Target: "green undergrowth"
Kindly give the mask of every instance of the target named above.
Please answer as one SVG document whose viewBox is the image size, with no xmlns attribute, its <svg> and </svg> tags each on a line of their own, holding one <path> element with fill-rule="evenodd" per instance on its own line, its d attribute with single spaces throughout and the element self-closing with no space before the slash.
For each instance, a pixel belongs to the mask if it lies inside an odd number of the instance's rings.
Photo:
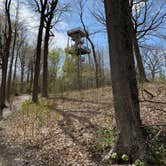
<svg viewBox="0 0 166 166">
<path fill-rule="evenodd" d="M 158 132 L 162 129 L 158 127 L 146 127 L 146 130 L 148 137 L 147 141 L 148 145 L 148 151 L 145 156 L 144 160 L 137 159 L 134 163 L 137 166 L 149 166 L 147 165 L 156 166 L 162 166 L 166 165 L 166 140 L 161 141 L 159 137 L 158 139 Z M 106 153 L 107 155 L 107 151 L 109 151 L 115 142 L 115 130 L 105 129 L 98 129 L 96 132 L 96 136 L 95 140 L 92 145 L 91 144 L 90 150 L 95 158 L 100 160 L 102 158 L 100 158 L 103 153 Z M 111 157 L 111 160 L 115 162 L 113 163 L 118 163 L 118 162 L 120 158 L 121 163 L 129 163 L 129 157 L 125 154 L 119 156 L 119 154 L 113 153 Z"/>
<path fill-rule="evenodd" d="M 46 136 L 56 127 L 57 123 L 57 121 L 61 118 L 59 114 L 54 110 L 50 109 L 50 106 L 54 104 L 54 101 L 41 98 L 37 104 L 31 102 L 31 100 L 28 100 L 23 103 L 20 110 L 19 110 L 10 118 L 9 123 L 7 130 L 7 134 L 10 135 L 8 136 L 14 140 L 25 140 L 36 141 Z"/>
<path fill-rule="evenodd" d="M 164 130 L 163 132 L 163 136 L 158 137 L 160 136 L 158 136 L 159 131 L 163 130 L 159 127 L 154 126 L 152 127 L 147 127 L 146 129 L 148 136 L 148 152 L 145 157 L 145 161 L 146 159 L 151 165 L 155 165 L 155 164 L 159 166 L 161 165 L 162 166 L 166 165 L 166 139 L 162 138 L 163 137 L 164 137 Z"/>
<path fill-rule="evenodd" d="M 114 143 L 115 141 L 115 130 L 113 129 L 109 129 L 101 128 L 101 129 L 99 128 L 96 132 L 96 136 L 94 141 L 92 145 L 91 145 L 89 149 L 91 152 L 94 158 L 95 158 L 99 160 L 100 160 L 101 154 L 106 151 L 109 150 L 110 150 L 110 149 Z"/>
<path fill-rule="evenodd" d="M 103 149 L 109 146 L 112 146 L 113 142 L 114 144 L 115 138 L 115 131 L 110 129 L 99 129 L 96 133 L 97 138 L 96 147 L 99 149 Z"/>
</svg>

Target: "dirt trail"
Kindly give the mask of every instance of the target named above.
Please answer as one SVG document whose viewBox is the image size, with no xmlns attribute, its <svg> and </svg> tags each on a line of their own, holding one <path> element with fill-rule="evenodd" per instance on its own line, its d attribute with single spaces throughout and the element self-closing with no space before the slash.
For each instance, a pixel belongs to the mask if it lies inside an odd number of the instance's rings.
<svg viewBox="0 0 166 166">
<path fill-rule="evenodd" d="M 5 138 L 3 133 L 3 129 L 5 126 L 5 122 L 6 118 L 12 114 L 12 112 L 16 111 L 20 109 L 23 102 L 29 99 L 29 96 L 27 95 L 24 95 L 16 97 L 14 99 L 8 108 L 4 109 L 4 120 L 2 121 L 0 121 L 0 166 L 15 166 L 20 165 L 19 162 L 20 162 L 18 158 L 17 157 L 19 153 L 16 147 L 6 145 Z"/>
</svg>

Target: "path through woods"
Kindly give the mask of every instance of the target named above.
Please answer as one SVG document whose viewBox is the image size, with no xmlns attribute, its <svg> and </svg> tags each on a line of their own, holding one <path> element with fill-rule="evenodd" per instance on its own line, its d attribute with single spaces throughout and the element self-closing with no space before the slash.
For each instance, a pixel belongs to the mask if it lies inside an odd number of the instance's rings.
<svg viewBox="0 0 166 166">
<path fill-rule="evenodd" d="M 3 128 L 5 128 L 6 124 L 6 119 L 15 111 L 19 110 L 21 107 L 22 103 L 30 98 L 31 97 L 27 95 L 24 95 L 16 97 L 15 98 L 12 102 L 8 108 L 4 109 L 4 120 L 0 122 L 1 127 L 0 128 L 0 166 L 15 166 L 19 164 L 17 161 L 17 157 L 19 154 L 19 152 L 17 148 L 12 146 L 7 146 L 6 143 L 5 136 L 3 132 Z"/>
</svg>

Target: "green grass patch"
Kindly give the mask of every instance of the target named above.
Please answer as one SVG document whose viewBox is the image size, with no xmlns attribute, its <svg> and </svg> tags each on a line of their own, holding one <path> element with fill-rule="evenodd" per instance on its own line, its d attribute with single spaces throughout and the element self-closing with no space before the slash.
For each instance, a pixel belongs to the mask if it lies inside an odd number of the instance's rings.
<svg viewBox="0 0 166 166">
<path fill-rule="evenodd" d="M 157 133 L 161 130 L 159 127 L 147 127 L 146 130 L 148 134 L 149 138 L 147 139 L 149 140 L 148 145 L 149 150 L 148 151 L 147 155 L 145 156 L 145 160 L 146 160 L 151 164 L 158 164 L 158 166 L 162 165 L 166 165 L 166 146 L 165 141 L 163 142 L 157 137 Z"/>
<path fill-rule="evenodd" d="M 108 148 L 109 148 L 114 144 L 115 140 L 115 130 L 107 129 L 98 129 L 96 132 L 96 138 L 94 142 L 91 147 L 92 152 L 103 151 Z"/>
</svg>

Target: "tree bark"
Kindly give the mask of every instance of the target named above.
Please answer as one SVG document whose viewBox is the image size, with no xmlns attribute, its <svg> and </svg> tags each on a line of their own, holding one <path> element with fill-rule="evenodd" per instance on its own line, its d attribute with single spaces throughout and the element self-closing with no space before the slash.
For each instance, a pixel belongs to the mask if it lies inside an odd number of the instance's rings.
<svg viewBox="0 0 166 166">
<path fill-rule="evenodd" d="M 36 51 L 35 64 L 35 68 L 34 79 L 33 88 L 32 101 L 36 103 L 37 101 L 38 103 L 38 97 L 39 89 L 38 85 L 39 87 L 39 82 L 40 68 L 41 52 L 42 38 L 43 34 L 44 20 L 44 13 L 42 13 L 40 19 L 40 24 L 38 33 L 37 46 Z M 46 10 L 44 9 L 43 9 L 44 11 Z"/>
<path fill-rule="evenodd" d="M 21 68 L 21 81 L 20 79 L 21 83 L 21 87 L 20 92 L 23 93 L 24 87 L 24 63 L 23 66 Z"/>
<path fill-rule="evenodd" d="M 52 3 L 50 7 L 51 8 L 50 11 L 50 15 L 49 13 L 48 18 L 46 22 L 46 30 L 45 34 L 44 47 L 44 55 L 43 70 L 43 80 L 42 95 L 44 97 L 48 97 L 48 52 L 49 42 L 50 34 L 50 30 L 52 27 L 51 25 L 53 17 L 54 17 L 54 12 L 58 2 L 58 0 L 57 0 L 53 2 Z"/>
<path fill-rule="evenodd" d="M 6 87 L 7 73 L 8 63 L 8 59 L 10 52 L 10 47 L 12 36 L 12 30 L 10 14 L 10 10 L 11 0 L 6 0 L 5 3 L 5 13 L 7 21 L 6 29 L 7 31 L 7 35 L 5 35 L 5 43 L 4 50 L 2 58 L 2 76 L 0 92 L 0 119 L 4 118 L 3 117 L 3 108 L 5 107 L 6 93 Z"/>
<path fill-rule="evenodd" d="M 18 58 L 19 54 L 18 56 L 19 52 L 19 50 L 17 47 L 17 51 L 14 64 L 14 68 L 13 77 L 12 86 L 12 90 L 15 95 L 16 92 L 16 81 L 17 67 Z"/>
<path fill-rule="evenodd" d="M 31 64 L 29 63 L 27 71 L 27 78 L 26 81 L 28 85 L 30 81 L 30 70 Z"/>
<path fill-rule="evenodd" d="M 46 31 L 45 33 L 44 48 L 44 55 L 43 70 L 43 80 L 42 95 L 44 97 L 48 97 L 48 50 L 49 40 L 49 36 L 50 26 L 51 22 L 47 23 Z"/>
<path fill-rule="evenodd" d="M 145 140 L 141 126 L 140 111 L 137 85 L 135 68 L 133 55 L 132 44 L 132 38 L 131 19 L 129 7 L 129 2 L 122 0 L 104 0 L 105 6 L 106 18 L 108 37 L 110 54 L 111 72 L 112 84 L 114 101 L 115 113 L 116 124 L 117 134 L 116 142 L 112 152 L 116 152 L 120 155 L 127 154 L 131 160 L 134 160 L 140 158 L 144 155 L 145 149 Z"/>
<path fill-rule="evenodd" d="M 95 76 L 96 86 L 98 89 L 100 85 L 99 82 L 99 64 L 97 58 L 96 52 L 94 44 L 89 35 L 88 30 L 87 32 L 86 27 L 84 23 L 83 16 L 83 11 L 81 10 L 83 10 L 81 7 L 80 19 L 83 26 L 84 30 L 86 33 L 86 37 L 90 44 L 92 49 L 92 54 L 94 59 L 95 67 Z"/>
<path fill-rule="evenodd" d="M 153 67 L 151 72 L 152 80 L 153 82 L 155 78 L 155 68 Z"/>
<path fill-rule="evenodd" d="M 34 74 L 34 64 L 32 62 L 31 66 L 30 79 L 30 92 L 32 89 L 33 82 Z"/>
<path fill-rule="evenodd" d="M 11 57 L 9 68 L 8 76 L 7 87 L 7 97 L 9 98 L 10 97 L 11 89 L 11 81 L 12 77 L 11 79 L 12 75 L 12 69 L 14 60 L 14 56 L 16 41 L 16 33 L 17 33 L 15 30 L 13 45 Z"/>
<path fill-rule="evenodd" d="M 95 64 L 95 73 L 96 87 L 99 88 L 100 87 L 99 78 L 99 63 L 98 62 L 96 53 L 94 44 L 93 43 L 88 34 L 87 37 L 87 38 L 91 46 L 92 50 L 92 52 Z"/>
<path fill-rule="evenodd" d="M 147 80 L 144 67 L 142 61 L 142 59 L 139 47 L 138 42 L 135 31 L 133 34 L 133 42 L 135 55 L 137 63 L 139 75 L 139 81 L 142 82 L 147 82 Z"/>
<path fill-rule="evenodd" d="M 12 48 L 11 59 L 9 67 L 8 77 L 7 84 L 7 95 L 8 99 L 9 99 L 11 91 L 11 86 L 12 72 L 14 70 L 12 70 L 14 59 L 15 50 L 17 35 L 17 31 L 18 21 L 19 7 L 19 1 L 16 3 L 18 3 L 17 6 L 15 25 L 13 26 L 15 26 L 14 35 L 13 44 Z"/>
</svg>

